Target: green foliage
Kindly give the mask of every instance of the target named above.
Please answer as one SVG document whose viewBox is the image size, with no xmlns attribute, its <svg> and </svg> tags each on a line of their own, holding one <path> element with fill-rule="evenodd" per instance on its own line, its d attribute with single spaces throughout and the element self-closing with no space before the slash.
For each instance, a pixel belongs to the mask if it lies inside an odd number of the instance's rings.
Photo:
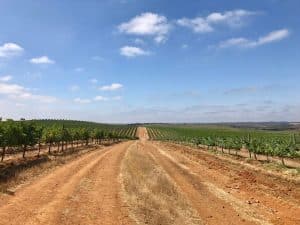
<svg viewBox="0 0 300 225">
<path fill-rule="evenodd" d="M 214 146 L 232 150 L 238 151 L 244 147 L 245 148 L 256 157 L 256 154 L 263 154 L 269 156 L 275 156 L 289 158 L 300 157 L 300 138 L 299 134 L 289 132 L 263 131 L 247 129 L 241 129 L 221 127 L 195 127 L 180 125 L 153 125 L 147 127 L 150 138 L 157 140 L 169 140 L 179 142 L 186 142 L 198 145 L 204 145 L 210 147 Z"/>
<path fill-rule="evenodd" d="M 40 144 L 44 143 L 48 145 L 50 154 L 52 144 L 56 144 L 62 148 L 63 150 L 66 143 L 71 143 L 73 147 L 73 142 L 84 142 L 87 146 L 91 139 L 97 141 L 95 142 L 100 143 L 102 139 L 112 139 L 116 140 L 123 139 L 134 139 L 137 127 L 133 125 L 111 125 L 88 122 L 76 121 L 54 120 L 38 120 L 24 121 L 26 120 L 18 121 L 9 120 L 7 121 L 0 121 L 0 146 L 2 149 L 2 161 L 4 157 L 6 148 L 23 148 L 23 158 L 28 147 L 32 147 L 38 144 L 40 149 Z"/>
</svg>

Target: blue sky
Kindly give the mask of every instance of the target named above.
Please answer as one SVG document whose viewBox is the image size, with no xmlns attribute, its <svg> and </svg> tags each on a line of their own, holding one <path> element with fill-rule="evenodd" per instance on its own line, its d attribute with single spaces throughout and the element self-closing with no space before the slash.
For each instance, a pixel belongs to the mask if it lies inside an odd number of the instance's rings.
<svg viewBox="0 0 300 225">
<path fill-rule="evenodd" d="M 259 0 L 245 1 L 225 0 L 221 1 L 137 0 L 65 1 L 30 1 L 2 0 L 0 4 L 0 102 L 1 116 L 5 118 L 57 118 L 119 123 L 136 122 L 209 122 L 260 121 L 299 121 L 300 109 L 300 55 L 300 19 L 299 15 L 300 2 L 296 0 Z"/>
</svg>

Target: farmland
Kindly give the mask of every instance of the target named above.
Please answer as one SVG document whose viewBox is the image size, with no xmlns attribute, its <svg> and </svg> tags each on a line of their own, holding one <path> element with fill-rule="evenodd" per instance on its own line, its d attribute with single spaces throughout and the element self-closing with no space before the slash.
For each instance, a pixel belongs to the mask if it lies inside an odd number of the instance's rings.
<svg viewBox="0 0 300 225">
<path fill-rule="evenodd" d="M 253 157 L 257 159 L 257 154 L 266 155 L 267 159 L 270 156 L 280 157 L 283 164 L 285 163 L 284 158 L 300 158 L 300 133 L 296 131 L 271 131 L 248 129 L 234 128 L 223 126 L 200 126 L 178 125 L 149 125 L 147 129 L 150 137 L 153 140 L 158 140 L 171 141 L 181 143 L 187 143 L 199 146 L 204 146 L 208 149 L 220 149 L 223 153 L 225 149 L 229 151 L 232 150 L 237 154 L 243 149 L 248 151 L 249 158 Z"/>
<path fill-rule="evenodd" d="M 61 120 L 43 120 L 17 121 L 9 120 L 4 122 L 0 122 L 0 146 L 2 151 L 1 154 L 1 161 L 4 161 L 6 153 L 11 155 L 22 152 L 22 158 L 25 158 L 27 150 L 28 151 L 36 150 L 39 157 L 42 147 L 47 147 L 48 153 L 50 154 L 52 148 L 56 146 L 59 151 L 63 151 L 69 147 L 73 148 L 80 145 L 98 144 L 104 141 L 108 141 L 131 139 L 135 139 L 136 130 L 136 126 L 132 125 L 115 125 L 101 124 L 89 122 Z"/>
<path fill-rule="evenodd" d="M 23 171 L 20 182 L 11 182 L 4 186 L 7 190 L 0 192 L 0 224 L 52 224 L 121 224 L 132 225 L 136 224 L 165 225 L 223 224 L 268 225 L 275 224 L 293 225 L 299 223 L 300 201 L 299 176 L 297 169 L 285 167 L 285 172 L 263 167 L 259 164 L 252 164 L 237 157 L 229 157 L 225 154 L 215 154 L 216 146 L 208 144 L 191 144 L 191 140 L 216 136 L 226 138 L 238 138 L 242 139 L 250 134 L 251 138 L 279 139 L 288 140 L 292 137 L 297 139 L 295 133 L 285 132 L 245 131 L 224 127 L 215 128 L 175 125 L 148 125 L 144 128 L 133 125 L 109 125 L 72 121 L 19 121 L 12 123 L 16 126 L 24 127 L 28 126 L 50 128 L 56 131 L 88 130 L 89 135 L 87 139 L 81 137 L 72 141 L 60 139 L 53 144 L 50 156 L 62 163 L 47 162 Z M 58 146 L 60 152 L 77 147 L 77 141 L 79 146 L 76 154 L 65 157 L 58 155 Z M 42 143 L 48 151 L 49 143 L 41 138 Z M 28 160 L 28 152 L 25 153 L 24 163 Z M 104 136 L 94 135 L 103 131 Z M 23 152 L 23 144 L 19 151 Z M 107 140 L 110 144 L 104 145 Z M 38 153 L 36 148 L 33 152 Z"/>
</svg>

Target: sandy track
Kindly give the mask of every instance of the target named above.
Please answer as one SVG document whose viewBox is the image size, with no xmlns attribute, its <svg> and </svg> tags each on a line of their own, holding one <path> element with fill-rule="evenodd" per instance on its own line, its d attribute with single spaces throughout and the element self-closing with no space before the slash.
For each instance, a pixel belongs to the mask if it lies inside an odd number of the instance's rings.
<svg viewBox="0 0 300 225">
<path fill-rule="evenodd" d="M 219 224 L 221 220 L 223 224 L 249 224 L 249 222 L 260 224 L 282 224 L 291 225 L 300 224 L 300 188 L 299 184 L 288 181 L 259 172 L 235 163 L 231 163 L 225 160 L 221 160 L 210 154 L 182 146 L 168 143 L 152 143 L 149 147 L 160 163 L 193 202 L 199 213 L 202 219 L 207 219 L 206 224 Z M 212 218 L 207 218 L 210 214 Z"/>
<path fill-rule="evenodd" d="M 188 169 L 182 166 L 176 161 L 172 158 L 164 154 L 151 144 L 150 143 L 147 147 L 150 152 L 154 155 L 158 162 L 165 170 L 175 181 L 182 191 L 191 202 L 205 224 L 217 224 L 221 223 L 225 225 L 236 224 L 257 224 L 248 218 L 243 217 L 240 213 L 236 211 L 234 207 L 229 203 L 220 198 L 214 194 L 203 184 L 202 180 L 197 177 L 191 173 L 188 172 Z"/>
<path fill-rule="evenodd" d="M 123 206 L 119 196 L 119 186 L 118 177 L 121 161 L 127 149 L 133 142 L 128 142 L 88 154 L 56 170 L 52 173 L 44 177 L 16 192 L 16 196 L 10 196 L 0 203 L 0 224 L 17 224 L 79 224 L 130 224 L 130 221 Z"/>
</svg>

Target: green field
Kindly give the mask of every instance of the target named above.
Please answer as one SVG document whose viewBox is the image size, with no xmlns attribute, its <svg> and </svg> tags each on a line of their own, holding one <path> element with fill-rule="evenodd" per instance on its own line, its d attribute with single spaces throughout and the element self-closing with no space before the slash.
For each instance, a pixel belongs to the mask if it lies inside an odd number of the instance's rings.
<svg viewBox="0 0 300 225">
<path fill-rule="evenodd" d="M 263 154 L 269 156 L 278 156 L 284 158 L 295 158 L 300 156 L 300 135 L 299 131 L 292 131 L 288 130 L 278 131 L 271 131 L 249 128 L 235 128 L 223 125 L 184 125 L 180 124 L 176 125 L 172 124 L 156 124 L 154 125 L 147 125 L 147 128 L 150 139 L 157 140 L 163 140 L 190 143 L 197 145 L 204 145 L 210 147 L 219 147 L 223 149 L 230 149 L 238 151 L 244 148 L 248 149 L 251 157 L 251 152 L 255 158 L 257 154 Z"/>
<path fill-rule="evenodd" d="M 24 121 L 26 120 L 17 121 L 9 120 L 0 122 L 0 136 L 1 162 L 4 158 L 7 150 L 22 151 L 24 159 L 27 150 L 36 146 L 38 146 L 38 153 L 40 153 L 40 148 L 42 144 L 47 145 L 49 149 L 48 152 L 51 153 L 51 147 L 57 145 L 62 151 L 66 148 L 71 145 L 72 147 L 84 144 L 87 145 L 91 143 L 99 144 L 103 140 L 135 139 L 136 131 L 137 127 L 134 125 L 114 125 L 80 121 L 62 120 L 32 120 Z"/>
</svg>

